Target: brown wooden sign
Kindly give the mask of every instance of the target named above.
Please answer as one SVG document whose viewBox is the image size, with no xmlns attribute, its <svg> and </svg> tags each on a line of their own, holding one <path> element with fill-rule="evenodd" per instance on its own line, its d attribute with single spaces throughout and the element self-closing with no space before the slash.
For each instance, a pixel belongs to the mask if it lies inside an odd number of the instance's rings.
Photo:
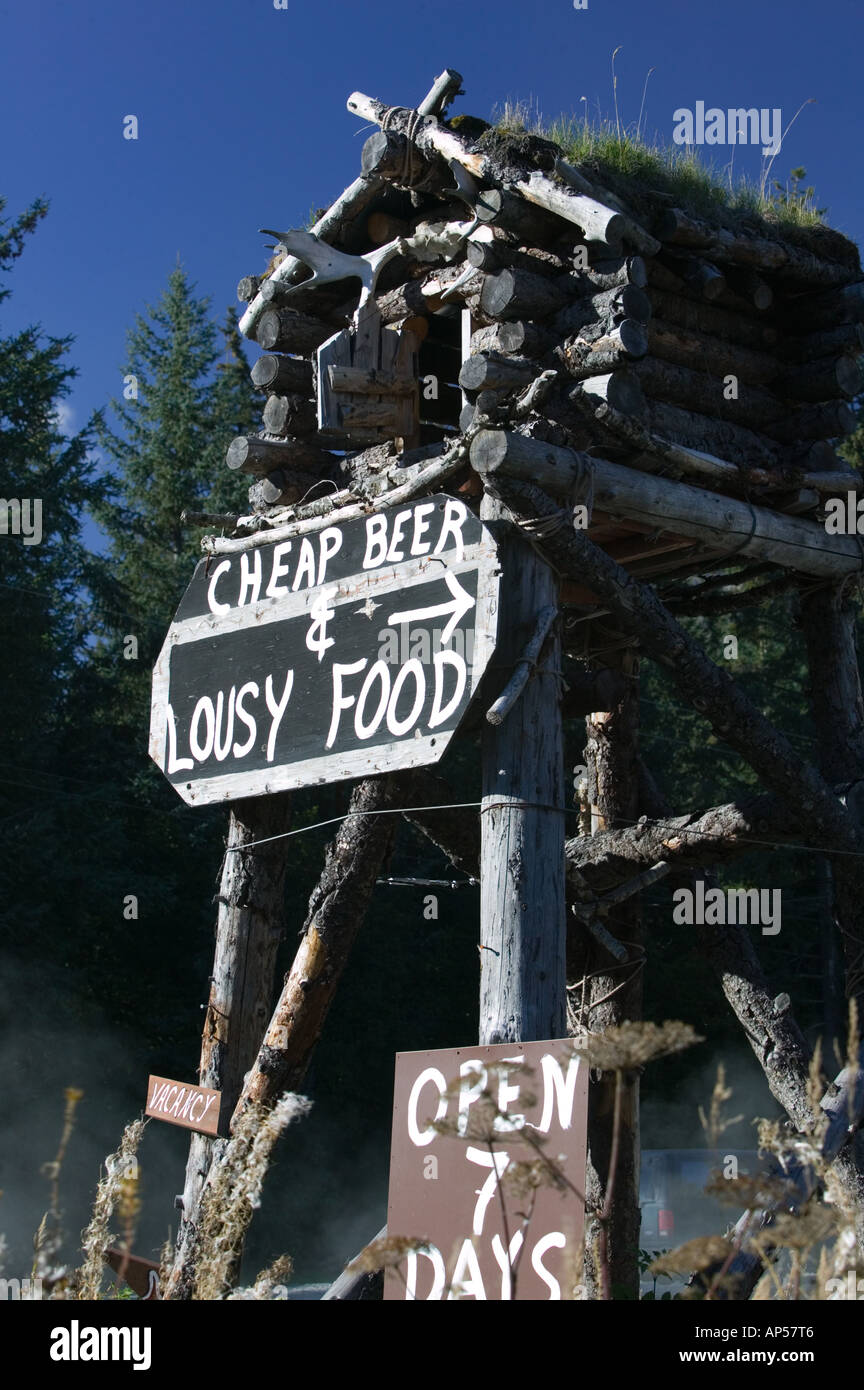
<svg viewBox="0 0 864 1390">
<path fill-rule="evenodd" d="M 411 1251 L 398 1267 L 385 1271 L 385 1300 L 559 1300 L 582 1296 L 576 1282 L 585 1222 L 583 1200 L 586 1160 L 588 1068 L 584 1060 L 574 1057 L 567 1039 L 398 1054 L 396 1064 L 387 1236 L 422 1239 L 426 1248 Z M 553 1169 L 563 1175 L 571 1186 L 554 1182 Z M 432 1127 L 440 1122 L 447 1132 Z"/>
<path fill-rule="evenodd" d="M 159 1263 L 132 1255 L 115 1247 L 109 1247 L 105 1252 L 105 1259 L 108 1264 L 129 1287 L 144 1301 L 159 1300 Z"/>
<path fill-rule="evenodd" d="M 220 1104 L 220 1095 L 218 1091 L 151 1075 L 148 1082 L 148 1096 L 145 1114 L 204 1134 L 216 1136 L 218 1131 Z"/>
</svg>

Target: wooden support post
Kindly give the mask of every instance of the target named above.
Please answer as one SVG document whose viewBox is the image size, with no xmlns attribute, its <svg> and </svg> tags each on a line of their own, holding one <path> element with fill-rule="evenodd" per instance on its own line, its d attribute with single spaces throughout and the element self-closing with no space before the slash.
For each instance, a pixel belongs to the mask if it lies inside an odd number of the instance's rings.
<svg viewBox="0 0 864 1390">
<path fill-rule="evenodd" d="M 282 834 L 290 825 L 290 794 L 282 794 L 236 802 L 232 808 L 219 892 L 215 956 L 208 1007 L 204 1025 L 198 1084 L 220 1090 L 223 1132 L 241 1090 L 245 1073 L 255 1059 L 269 1015 L 274 991 L 276 956 L 284 927 L 285 839 L 276 839 L 248 850 L 244 846 Z M 188 1263 L 186 1258 L 214 1149 L 224 1146 L 225 1139 L 214 1140 L 196 1132 L 191 1139 L 175 1260 L 166 1297 L 188 1298 Z"/>
<path fill-rule="evenodd" d="M 486 1044 L 563 1037 L 566 1030 L 563 747 L 559 698 L 560 637 L 553 627 L 528 686 L 500 725 L 486 724 L 483 741 L 483 802 L 481 812 L 481 977 L 480 1042 Z M 557 581 L 553 571 L 509 528 L 500 528 L 502 577 L 498 661 L 508 666 L 518 662 L 535 629 L 541 609 L 558 605 Z M 480 513 L 490 522 L 502 516 L 501 505 L 486 497 Z"/>
<path fill-rule="evenodd" d="M 599 1298 L 605 1280 L 594 1253 L 605 1244 L 605 1259 L 612 1298 L 638 1299 L 639 1275 L 638 1257 L 640 1220 L 639 1191 L 640 1157 L 639 1106 L 639 1074 L 635 1071 L 621 1074 L 616 1146 L 614 1124 L 617 1077 L 605 1073 L 589 1087 L 587 1197 L 594 1211 L 603 1210 L 610 1183 L 615 1193 L 603 1241 L 596 1218 L 586 1220 L 586 1276 Z M 612 711 L 591 713 L 586 720 L 587 743 L 585 753 L 591 791 L 593 829 L 603 831 L 632 825 L 639 815 L 638 736 L 639 717 L 638 658 L 633 647 L 622 652 L 621 669 L 627 680 L 622 696 Z M 632 1020 L 641 1020 L 643 987 L 642 914 L 638 894 L 617 906 L 614 915 L 604 922 L 614 938 L 625 941 L 623 967 L 602 944 L 588 940 L 583 927 L 581 942 L 571 945 L 571 957 L 579 957 L 579 975 L 592 974 L 585 998 L 590 1002 L 587 1016 L 578 1023 L 596 1033 Z M 616 1172 L 611 1171 L 613 1154 L 617 1152 Z"/>
</svg>

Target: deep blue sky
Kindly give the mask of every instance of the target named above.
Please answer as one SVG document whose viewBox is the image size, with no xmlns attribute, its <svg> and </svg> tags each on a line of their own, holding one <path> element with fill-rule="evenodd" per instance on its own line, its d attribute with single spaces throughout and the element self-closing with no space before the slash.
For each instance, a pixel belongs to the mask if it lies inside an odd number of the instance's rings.
<svg viewBox="0 0 864 1390">
<path fill-rule="evenodd" d="M 669 139 L 676 106 L 782 107 L 784 127 L 803 100 L 814 98 L 793 127 L 773 169 L 780 176 L 803 163 L 833 224 L 859 241 L 864 233 L 861 180 L 863 15 L 861 0 L 724 0 L 723 5 L 686 0 L 589 0 L 588 10 L 574 11 L 572 0 L 445 6 L 417 0 L 289 4 L 289 10 L 275 10 L 272 0 L 150 0 L 146 5 L 93 0 L 80 4 L 4 3 L 0 49 L 1 189 L 12 217 L 40 193 L 51 199 L 51 211 L 11 276 L 2 332 L 38 321 L 53 335 L 75 334 L 71 359 L 81 372 L 71 400 L 73 426 L 120 390 L 125 334 L 136 312 L 157 298 L 178 255 L 218 315 L 234 298 L 237 279 L 265 264 L 260 226 L 303 225 L 309 208 L 330 202 L 357 173 L 362 142 L 371 131 L 346 111 L 345 99 L 355 88 L 391 103 L 414 104 L 445 65 L 463 72 L 466 94 L 453 109 L 485 116 L 503 99 L 532 99 L 546 117 L 582 108 L 581 96 L 607 116 L 612 114 L 611 53 L 617 45 L 618 106 L 625 125 L 637 120 L 645 74 L 653 67 L 643 125 Z M 734 167 L 758 174 L 759 150 L 737 146 Z M 122 139 L 123 116 L 139 117 L 139 141 Z M 728 161 L 731 149 L 716 147 L 717 161 Z"/>
</svg>

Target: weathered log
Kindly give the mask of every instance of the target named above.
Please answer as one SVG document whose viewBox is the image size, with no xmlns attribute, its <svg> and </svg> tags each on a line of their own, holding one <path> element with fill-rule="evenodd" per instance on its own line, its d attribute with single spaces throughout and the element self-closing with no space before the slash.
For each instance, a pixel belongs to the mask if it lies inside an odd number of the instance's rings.
<svg viewBox="0 0 864 1390">
<path fill-rule="evenodd" d="M 757 430 L 779 419 L 787 408 L 778 397 L 756 386 L 752 386 L 736 378 L 734 395 L 728 397 L 725 378 L 714 374 L 710 359 L 704 362 L 705 370 L 695 370 L 649 356 L 633 364 L 631 369 L 650 398 L 687 408 L 709 416 L 722 418 Z"/>
<path fill-rule="evenodd" d="M 771 354 L 724 341 L 653 317 L 646 326 L 648 349 L 653 356 L 680 366 L 701 370 L 709 368 L 715 376 L 734 374 L 751 386 L 763 385 L 773 381 L 782 369 L 782 364 Z"/>
<path fill-rule="evenodd" d="M 577 272 L 592 285 L 597 292 L 629 284 L 644 289 L 648 282 L 648 274 L 645 260 L 640 256 L 630 256 L 611 260 L 597 260 L 584 269 L 577 267 Z"/>
<path fill-rule="evenodd" d="M 590 1296 L 610 1298 L 613 1287 L 620 1297 L 639 1297 L 639 1070 L 634 1068 L 618 1076 L 607 1073 L 595 1078 L 589 1088 L 586 1194 L 593 1216 L 586 1215 L 586 1273 Z M 590 712 L 586 719 L 586 743 L 583 755 L 587 768 L 592 827 L 598 830 L 637 819 L 639 790 L 638 759 L 639 696 L 637 654 L 631 649 L 620 654 L 624 691 L 612 710 Z M 573 925 L 568 946 L 568 983 L 572 986 L 591 975 L 585 994 L 587 1013 L 576 1025 L 599 1032 L 642 1017 L 644 937 L 640 899 L 636 896 L 618 905 L 610 933 L 631 969 L 609 973 L 610 953 L 597 943 L 583 921 Z"/>
<path fill-rule="evenodd" d="M 601 202 L 606 206 L 622 214 L 623 220 L 620 229 L 621 236 L 641 254 L 647 256 L 655 256 L 661 248 L 661 244 L 652 236 L 630 215 L 628 210 L 615 195 L 594 182 L 590 182 L 581 171 L 558 155 L 555 160 L 554 171 L 567 185 Z"/>
<path fill-rule="evenodd" d="M 313 389 L 314 371 L 312 363 L 301 358 L 264 354 L 254 363 L 250 374 L 253 384 L 260 389 L 281 395 L 296 394 L 306 398 L 311 398 Z"/>
<path fill-rule="evenodd" d="M 288 308 L 297 313 L 322 318 L 340 325 L 348 320 L 357 302 L 361 287 L 360 277 L 348 275 L 336 280 L 328 280 L 322 283 L 310 277 L 292 286 L 271 277 L 263 281 L 255 300 L 263 305 L 263 314 L 272 309 Z M 259 345 L 264 346 L 259 337 Z"/>
<path fill-rule="evenodd" d="M 711 262 L 695 256 L 684 256 L 673 260 L 672 267 L 680 276 L 693 293 L 710 302 L 722 295 L 726 285 L 725 275 Z"/>
<path fill-rule="evenodd" d="M 565 273 L 567 269 L 565 262 L 553 253 L 531 248 L 521 248 L 507 239 L 479 240 L 474 235 L 466 247 L 466 257 L 469 264 L 489 274 L 495 274 L 506 268 L 512 268 L 550 277 Z M 490 233 L 496 229 L 491 225 L 479 230 Z"/>
<path fill-rule="evenodd" d="M 763 428 L 765 434 L 783 444 L 794 444 L 799 441 L 841 438 L 854 432 L 857 422 L 854 410 L 846 401 L 827 401 L 816 404 L 811 404 L 788 410 L 784 418 L 765 424 Z"/>
<path fill-rule="evenodd" d="M 519 354 L 536 360 L 543 356 L 554 344 L 556 338 L 552 332 L 529 321 L 514 321 L 492 324 L 477 329 L 472 335 L 470 342 L 470 353 L 489 351 L 507 354 Z"/>
<path fill-rule="evenodd" d="M 434 457 L 405 468 L 388 469 L 381 481 L 381 488 L 371 499 L 358 502 L 349 488 L 342 489 L 331 497 L 317 500 L 297 510 L 291 520 L 242 537 L 204 537 L 201 544 L 206 554 L 233 554 L 271 543 L 314 533 L 332 524 L 334 518 L 340 522 L 357 519 L 435 490 L 450 477 L 464 468 L 467 458 L 467 449 L 463 442 L 451 447 L 443 446 L 439 438 L 434 442 L 438 451 Z"/>
<path fill-rule="evenodd" d="M 326 479 L 296 470 L 283 468 L 277 469 L 253 483 L 249 489 L 249 502 L 253 512 L 265 511 L 271 507 L 289 505 L 303 499 L 317 486 L 326 484 Z"/>
<path fill-rule="evenodd" d="M 800 337 L 784 336 L 779 349 L 781 356 L 797 362 L 810 362 L 841 352 L 848 352 L 859 355 L 864 349 L 864 323 L 848 323 Z"/>
<path fill-rule="evenodd" d="M 855 537 L 830 536 L 815 522 L 784 515 L 680 482 L 675 482 L 502 430 L 480 430 L 470 446 L 471 465 L 488 484 L 497 487 L 496 478 L 529 480 L 555 497 L 587 496 L 590 485 L 596 509 L 657 528 L 656 522 L 676 534 L 695 537 L 720 553 L 731 550 L 785 565 L 801 573 L 829 577 L 861 572 L 862 560 Z"/>
<path fill-rule="evenodd" d="M 774 301 L 774 292 L 770 285 L 754 270 L 746 267 L 727 267 L 726 276 L 730 289 L 741 298 L 748 301 L 758 312 L 764 312 L 770 308 Z"/>
<path fill-rule="evenodd" d="M 636 286 L 628 284 L 603 291 L 589 298 L 578 299 L 559 310 L 552 323 L 552 328 L 559 339 L 568 337 L 587 324 L 601 323 L 605 331 L 627 317 L 644 323 L 650 319 L 652 311 L 651 301 L 645 291 Z"/>
<path fill-rule="evenodd" d="M 307 471 L 320 476 L 329 472 L 335 461 L 334 455 L 327 452 L 308 442 L 290 437 L 278 440 L 264 439 L 247 436 L 236 436 L 229 446 L 226 457 L 226 464 L 231 469 L 258 476 L 264 476 L 283 466 Z"/>
<path fill-rule="evenodd" d="M 334 333 L 336 326 L 290 309 L 268 309 L 261 315 L 257 325 L 256 341 L 264 349 L 303 356 L 313 354 L 321 344 Z"/>
<path fill-rule="evenodd" d="M 247 1074 L 232 1119 L 232 1126 L 249 1104 L 272 1104 L 283 1091 L 295 1089 L 301 1084 L 356 935 L 372 895 L 377 877 L 391 851 L 397 822 L 395 815 L 379 814 L 405 804 L 411 787 L 410 775 L 396 773 L 362 780 L 352 792 L 348 813 L 327 851 L 324 871 L 311 897 L 300 944 L 255 1060 Z"/>
<path fill-rule="evenodd" d="M 703 451 L 688 448 L 677 441 L 664 439 L 648 430 L 641 424 L 615 411 L 604 404 L 596 409 L 595 418 L 641 452 L 628 460 L 630 466 L 668 472 L 670 464 L 680 472 L 717 483 L 724 492 L 756 488 L 784 489 L 795 486 L 803 486 L 827 494 L 862 486 L 860 476 L 852 470 L 832 467 L 837 461 L 829 447 L 827 460 L 823 458 L 824 444 L 811 445 L 813 452 L 806 460 L 807 466 L 818 471 L 827 464 L 831 471 L 806 472 L 804 458 L 783 468 L 772 469 L 739 467 Z"/>
<path fill-rule="evenodd" d="M 819 402 L 842 397 L 851 400 L 859 394 L 864 386 L 864 374 L 857 358 L 852 356 L 844 356 L 837 359 L 817 360 L 786 371 L 773 382 L 775 390 L 792 399 L 813 402 Z"/>
<path fill-rule="evenodd" d="M 743 465 L 770 468 L 777 468 L 782 460 L 782 452 L 775 441 L 727 419 L 719 419 L 653 400 L 649 404 L 648 416 L 652 430 L 666 439 L 674 440 L 691 449 L 705 450 Z"/>
<path fill-rule="evenodd" d="M 779 335 L 776 328 L 757 319 L 749 319 L 703 301 L 686 299 L 677 294 L 652 286 L 649 271 L 649 296 L 654 315 L 673 324 L 692 330 L 757 349 L 773 348 L 777 344 Z"/>
<path fill-rule="evenodd" d="M 376 175 L 382 179 L 408 184 L 415 178 L 430 174 L 430 168 L 420 151 L 415 148 L 405 135 L 392 130 L 379 130 L 365 141 L 361 154 L 361 171 L 364 176 Z"/>
<path fill-rule="evenodd" d="M 307 436 L 317 431 L 317 416 L 313 403 L 299 395 L 269 395 L 262 417 L 265 430 L 269 435 L 284 436 Z"/>
<path fill-rule="evenodd" d="M 494 222 L 528 240 L 549 240 L 550 231 L 560 236 L 561 227 L 542 215 L 552 214 L 580 227 L 588 241 L 597 242 L 605 246 L 617 246 L 625 229 L 625 217 L 591 198 L 555 184 L 553 180 L 537 171 L 529 171 L 510 186 L 520 196 L 516 199 L 513 192 L 497 189 L 484 191 L 478 203 L 478 209 L 481 220 Z M 523 212 L 526 203 L 530 206 Z"/>
<path fill-rule="evenodd" d="M 375 303 L 383 324 L 398 323 L 416 316 L 428 316 L 432 311 L 430 300 L 423 293 L 421 279 L 408 280 L 401 285 L 376 297 Z"/>
<path fill-rule="evenodd" d="M 683 246 L 710 251 L 713 257 L 750 267 L 757 271 L 772 270 L 779 277 L 814 285 L 847 285 L 857 277 L 858 272 L 838 262 L 821 258 L 804 249 L 764 237 L 740 235 L 701 222 L 678 209 L 668 209 L 662 213 L 654 231 L 661 240 Z"/>
<path fill-rule="evenodd" d="M 247 303 L 255 298 L 261 283 L 261 277 L 254 275 L 247 275 L 240 279 L 237 286 L 237 298 L 239 302 Z"/>
<path fill-rule="evenodd" d="M 500 725 L 486 724 L 483 733 L 483 803 L 481 811 L 481 937 L 480 1044 L 562 1037 L 566 1027 L 563 748 L 558 692 L 561 635 L 553 628 L 538 659 L 536 675 Z M 515 664 L 533 633 L 540 611 L 559 604 L 556 575 L 510 526 L 498 528 L 502 573 L 498 657 L 504 667 Z M 498 504 L 484 498 L 480 515 L 493 525 L 502 513 Z"/>
<path fill-rule="evenodd" d="M 476 202 L 475 211 L 481 223 L 487 223 L 512 234 L 523 244 L 553 244 L 562 232 L 561 224 L 556 219 L 512 193 L 496 188 L 482 190 Z"/>
<path fill-rule="evenodd" d="M 583 379 L 573 389 L 574 395 L 590 397 L 591 403 L 598 406 L 602 401 L 626 415 L 639 417 L 645 414 L 646 402 L 638 379 L 629 366 L 620 368 L 608 374 Z"/>
<path fill-rule="evenodd" d="M 541 319 L 559 311 L 577 282 L 568 276 L 550 279 L 525 270 L 504 269 L 500 274 L 486 276 L 480 296 L 480 307 L 487 316 L 495 319 L 528 317 Z"/>
<path fill-rule="evenodd" d="M 589 343 L 579 337 L 568 339 L 555 353 L 577 380 L 614 371 L 627 362 L 644 356 L 649 346 L 644 325 L 635 320 L 623 320 L 610 333 Z"/>
<path fill-rule="evenodd" d="M 864 322 L 864 281 L 856 279 L 856 283 L 846 284 L 839 288 L 812 295 L 803 295 L 787 302 L 783 309 L 782 320 L 789 331 L 799 334 L 809 334 L 819 330 L 832 329 L 838 325 Z"/>
<path fill-rule="evenodd" d="M 525 359 L 485 352 L 471 355 L 464 361 L 459 374 L 459 384 L 465 391 L 477 391 L 485 389 L 511 391 L 527 386 L 537 376 L 539 369 L 535 363 Z"/>
<path fill-rule="evenodd" d="M 273 993 L 277 951 L 284 929 L 284 885 L 288 859 L 284 839 L 269 839 L 284 833 L 290 826 L 291 794 L 281 793 L 269 797 L 235 802 L 231 811 L 219 892 L 214 965 L 203 1032 L 198 1084 L 221 1091 L 221 1115 L 227 1119 L 240 1093 L 245 1072 L 254 1059 L 263 1035 Z M 200 1200 L 214 1148 L 225 1142 L 195 1133 L 191 1138 L 174 1264 L 165 1297 L 177 1299 L 189 1298 L 194 1267 L 194 1237 Z M 270 842 L 244 848 L 260 840 Z"/>
</svg>

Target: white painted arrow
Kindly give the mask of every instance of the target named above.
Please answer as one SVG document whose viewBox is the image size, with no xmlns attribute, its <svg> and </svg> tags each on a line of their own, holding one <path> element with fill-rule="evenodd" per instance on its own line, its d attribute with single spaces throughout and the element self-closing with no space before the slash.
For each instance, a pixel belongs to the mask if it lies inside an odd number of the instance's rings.
<svg viewBox="0 0 864 1390">
<path fill-rule="evenodd" d="M 443 631 L 440 640 L 442 644 L 448 643 L 461 619 L 476 602 L 465 590 L 452 572 L 447 571 L 443 577 L 453 597 L 451 601 L 425 608 L 392 613 L 387 622 L 391 624 L 416 622 L 448 613 L 452 616 Z"/>
</svg>

